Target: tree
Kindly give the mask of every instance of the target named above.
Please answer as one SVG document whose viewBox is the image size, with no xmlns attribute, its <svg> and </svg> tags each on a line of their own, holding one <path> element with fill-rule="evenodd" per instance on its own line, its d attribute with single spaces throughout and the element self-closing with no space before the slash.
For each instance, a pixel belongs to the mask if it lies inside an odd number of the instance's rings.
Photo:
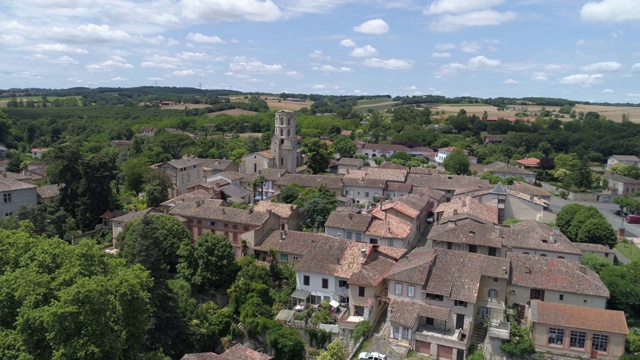
<svg viewBox="0 0 640 360">
<path fill-rule="evenodd" d="M 576 169 L 573 174 L 572 179 L 574 185 L 580 189 L 591 189 L 593 183 L 591 171 L 589 167 L 589 163 L 587 158 L 583 158 L 578 164 Z"/>
<path fill-rule="evenodd" d="M 358 323 L 355 328 L 352 334 L 352 338 L 354 342 L 358 342 L 360 339 L 368 337 L 372 330 L 372 326 L 370 322 L 365 320 Z"/>
<path fill-rule="evenodd" d="M 558 213 L 556 217 L 556 224 L 562 233 L 568 236 L 569 229 L 571 225 L 572 221 L 576 215 L 584 206 L 579 204 L 570 204 L 564 206 Z"/>
<path fill-rule="evenodd" d="M 577 242 L 578 240 L 580 231 L 587 222 L 593 219 L 600 219 L 606 222 L 606 221 L 598 209 L 592 206 L 582 206 L 582 208 L 577 212 L 572 220 L 568 230 L 565 234 L 571 241 Z"/>
<path fill-rule="evenodd" d="M 142 157 L 133 158 L 125 162 L 121 167 L 125 177 L 124 181 L 124 185 L 127 190 L 137 194 L 142 191 L 145 180 L 145 176 L 150 170 L 148 166 L 149 164 L 147 159 Z"/>
<path fill-rule="evenodd" d="M 155 207 L 169 198 L 169 189 L 173 189 L 173 184 L 170 177 L 164 172 L 160 170 L 151 170 L 144 175 L 144 182 L 143 189 L 145 192 L 146 202 L 148 207 Z"/>
<path fill-rule="evenodd" d="M 300 194 L 302 190 L 301 186 L 297 184 L 290 184 L 292 185 L 285 186 L 281 191 L 279 196 L 279 200 L 284 203 L 289 204 L 291 204 L 298 199 Z"/>
<path fill-rule="evenodd" d="M 633 262 L 630 264 L 615 266 L 610 266 L 603 269 L 599 275 L 602 281 L 607 287 L 610 293 L 610 297 L 607 304 L 607 308 L 624 311 L 630 318 L 636 318 L 640 313 L 640 278 L 640 262 Z"/>
<path fill-rule="evenodd" d="M 602 270 L 612 265 L 608 259 L 604 258 L 598 256 L 593 253 L 588 252 L 583 255 L 581 259 L 581 264 L 586 266 L 590 269 L 599 274 L 603 271 Z"/>
<path fill-rule="evenodd" d="M 357 150 L 355 143 L 347 136 L 339 135 L 333 141 L 333 145 L 334 152 L 340 154 L 341 157 L 345 157 L 350 158 L 354 156 Z"/>
<path fill-rule="evenodd" d="M 115 166 L 114 161 L 102 154 L 96 154 L 81 160 L 80 165 L 82 178 L 78 185 L 79 198 L 75 205 L 76 209 L 76 219 L 81 228 L 85 230 L 93 229 L 96 224 L 101 220 L 100 217 L 106 210 L 113 210 L 118 207 L 118 202 L 113 193 L 111 186 L 112 181 L 115 179 Z"/>
<path fill-rule="evenodd" d="M 199 237 L 193 245 L 188 242 L 183 242 L 178 252 L 180 259 L 177 267 L 178 275 L 182 278 L 187 281 L 200 293 L 206 294 L 215 289 L 226 289 L 233 281 L 238 270 L 235 260 L 235 251 L 228 239 L 221 235 L 215 235 L 208 233 Z"/>
<path fill-rule="evenodd" d="M 256 198 L 256 187 L 260 187 L 261 192 L 260 193 L 260 200 L 264 200 L 264 185 L 267 181 L 266 177 L 264 175 L 260 174 L 253 179 L 250 184 L 252 186 L 253 190 L 253 198 Z"/>
<path fill-rule="evenodd" d="M 599 218 L 595 218 L 589 220 L 580 228 L 577 239 L 578 242 L 593 243 L 601 244 L 610 247 L 608 248 L 613 248 L 617 242 L 617 236 L 614 230 L 607 221 Z"/>
<path fill-rule="evenodd" d="M 305 164 L 307 167 L 309 173 L 316 174 L 326 172 L 330 162 L 331 156 L 327 144 L 319 138 L 310 138 L 304 140 L 301 149 L 307 156 L 305 160 Z"/>
<path fill-rule="evenodd" d="M 445 170 L 449 173 L 459 175 L 468 175 L 470 172 L 470 163 L 467 157 L 459 147 L 446 157 L 443 163 Z"/>
<path fill-rule="evenodd" d="M 315 359 L 320 360 L 344 360 L 346 356 L 346 349 L 338 337 L 332 343 L 328 345 L 326 350 L 320 352 L 319 356 Z"/>
<path fill-rule="evenodd" d="M 304 343 L 296 330 L 283 326 L 278 323 L 274 323 L 272 328 L 269 330 L 268 341 L 269 347 L 273 350 L 276 360 L 303 360 L 307 357 L 305 355 L 306 353 Z"/>
</svg>

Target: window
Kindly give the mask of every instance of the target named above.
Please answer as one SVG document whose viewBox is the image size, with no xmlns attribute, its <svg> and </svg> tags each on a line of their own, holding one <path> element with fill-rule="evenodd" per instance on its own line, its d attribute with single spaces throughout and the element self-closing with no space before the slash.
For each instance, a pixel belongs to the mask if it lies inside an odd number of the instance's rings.
<svg viewBox="0 0 640 360">
<path fill-rule="evenodd" d="M 339 287 L 343 288 L 347 287 L 347 281 L 345 280 L 339 280 L 338 285 Z"/>
<path fill-rule="evenodd" d="M 408 339 L 412 339 L 411 338 L 412 329 L 407 328 L 403 328 L 402 338 L 403 337 Z"/>
<path fill-rule="evenodd" d="M 600 352 L 607 352 L 608 344 L 608 337 L 607 335 L 597 334 L 593 334 L 592 341 L 592 350 L 596 350 Z"/>
<path fill-rule="evenodd" d="M 226 223 L 224 223 L 223 226 L 224 228 L 228 228 L 228 224 Z"/>
<path fill-rule="evenodd" d="M 439 301 L 443 301 L 444 298 L 443 295 L 431 294 L 428 293 L 424 295 L 427 300 Z"/>
<path fill-rule="evenodd" d="M 570 340 L 570 347 L 575 348 L 585 348 L 586 334 L 585 332 L 577 331 L 571 331 Z"/>
<path fill-rule="evenodd" d="M 488 293 L 488 297 L 491 299 L 496 299 L 497 297 L 497 293 L 498 293 L 496 289 L 489 289 Z"/>
<path fill-rule="evenodd" d="M 293 261 L 296 262 L 299 260 L 298 256 L 293 256 Z"/>
<path fill-rule="evenodd" d="M 4 193 L 3 196 L 3 202 L 6 203 L 10 203 L 12 200 L 12 194 L 10 193 Z"/>
<path fill-rule="evenodd" d="M 322 278 L 322 288 L 324 289 L 328 289 L 329 285 L 328 283 L 329 283 L 328 279 L 326 278 Z"/>
<path fill-rule="evenodd" d="M 238 229 L 238 225 L 232 225 L 232 229 L 237 230 Z"/>
<path fill-rule="evenodd" d="M 551 345 L 562 345 L 563 343 L 564 333 L 564 329 L 554 328 L 550 328 L 549 330 L 549 334 L 548 343 Z"/>
<path fill-rule="evenodd" d="M 358 296 L 360 297 L 364 297 L 365 295 L 365 287 L 361 287 L 361 285 L 358 290 Z"/>
<path fill-rule="evenodd" d="M 497 282 L 500 280 L 496 277 L 494 277 L 493 280 L 493 282 Z"/>
<path fill-rule="evenodd" d="M 467 305 L 467 302 L 463 301 L 455 300 L 454 302 L 454 306 L 465 307 L 466 309 Z"/>
<path fill-rule="evenodd" d="M 353 238 L 353 233 L 351 232 L 346 232 L 346 238 L 349 239 L 349 240 Z"/>
<path fill-rule="evenodd" d="M 530 295 L 530 299 L 535 300 L 539 300 L 544 301 L 544 290 L 532 289 L 531 288 Z"/>
<path fill-rule="evenodd" d="M 370 243 L 375 245 L 378 244 L 378 239 L 372 238 L 370 239 Z"/>
<path fill-rule="evenodd" d="M 280 254 L 280 262 L 288 262 L 288 254 Z"/>
<path fill-rule="evenodd" d="M 388 246 L 390 247 L 394 247 L 394 239 L 388 239 L 387 242 L 388 242 Z"/>
<path fill-rule="evenodd" d="M 7 212 L 6 214 L 5 212 L 5 217 L 9 217 L 13 215 L 13 213 L 11 212 Z M 121 227 L 120 225 L 119 227 Z"/>
<path fill-rule="evenodd" d="M 365 192 L 365 197 L 369 197 L 369 192 Z"/>
<path fill-rule="evenodd" d="M 362 241 L 362 234 L 360 233 L 356 233 L 355 236 L 356 241 Z"/>
<path fill-rule="evenodd" d="M 559 294 L 559 301 L 564 301 L 564 294 Z"/>
<path fill-rule="evenodd" d="M 403 291 L 403 285 L 400 283 L 396 283 L 395 286 L 395 294 L 397 295 L 401 295 Z"/>
<path fill-rule="evenodd" d="M 217 226 L 215 221 L 209 221 L 209 226 L 215 226 L 213 227 Z"/>
<path fill-rule="evenodd" d="M 408 288 L 408 296 L 410 297 L 414 297 L 415 295 L 415 286 L 409 285 Z"/>
<path fill-rule="evenodd" d="M 303 278 L 303 285 L 308 286 L 310 285 L 310 276 L 306 275 L 304 275 Z"/>
</svg>

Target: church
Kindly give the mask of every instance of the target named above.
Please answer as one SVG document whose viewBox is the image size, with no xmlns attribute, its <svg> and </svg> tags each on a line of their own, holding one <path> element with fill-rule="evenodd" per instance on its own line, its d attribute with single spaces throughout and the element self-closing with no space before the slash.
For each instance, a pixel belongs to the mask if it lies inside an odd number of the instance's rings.
<svg viewBox="0 0 640 360">
<path fill-rule="evenodd" d="M 300 157 L 298 151 L 298 143 L 296 137 L 296 117 L 294 112 L 286 110 L 281 110 L 275 113 L 275 130 L 271 140 L 270 150 L 253 153 L 244 156 L 240 166 L 239 172 L 245 174 L 257 173 L 266 168 L 287 170 L 290 174 L 295 174 L 297 168 L 300 163 Z"/>
</svg>

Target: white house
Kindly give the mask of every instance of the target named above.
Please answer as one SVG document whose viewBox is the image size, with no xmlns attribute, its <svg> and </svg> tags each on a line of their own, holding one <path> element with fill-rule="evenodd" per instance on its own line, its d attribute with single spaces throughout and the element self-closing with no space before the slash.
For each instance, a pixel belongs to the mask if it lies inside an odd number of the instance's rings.
<svg viewBox="0 0 640 360">
<path fill-rule="evenodd" d="M 636 166 L 640 166 L 640 160 L 637 156 L 633 155 L 611 155 L 608 159 L 606 167 L 608 169 L 610 169 L 613 164 L 620 163 L 629 166 L 629 165 Z"/>
<path fill-rule="evenodd" d="M 33 206 L 37 205 L 38 198 L 37 193 L 37 186 L 8 178 L 5 171 L 0 178 L 0 218 L 6 217 L 14 215 L 22 206 Z"/>
</svg>

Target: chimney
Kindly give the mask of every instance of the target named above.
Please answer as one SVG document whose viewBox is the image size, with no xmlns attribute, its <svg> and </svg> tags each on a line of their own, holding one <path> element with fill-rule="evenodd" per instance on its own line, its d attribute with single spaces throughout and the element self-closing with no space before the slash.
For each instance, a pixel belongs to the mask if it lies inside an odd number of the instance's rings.
<svg viewBox="0 0 640 360">
<path fill-rule="evenodd" d="M 367 249 L 366 248 L 362 248 L 361 251 L 361 259 L 365 259 L 366 257 L 366 253 Z"/>
<path fill-rule="evenodd" d="M 453 215 L 456 216 L 458 215 L 458 213 L 457 209 L 453 209 Z"/>
<path fill-rule="evenodd" d="M 281 230 L 280 233 L 280 241 L 284 241 L 286 238 L 286 234 L 284 230 Z"/>
<path fill-rule="evenodd" d="M 294 206 L 292 205 L 290 205 L 289 210 L 293 212 L 294 210 Z"/>
<path fill-rule="evenodd" d="M 496 238 L 502 238 L 502 228 L 499 226 L 495 226 L 495 234 Z"/>
<path fill-rule="evenodd" d="M 3 173 L 3 178 L 7 178 L 7 173 L 5 170 Z"/>
<path fill-rule="evenodd" d="M 197 200 L 196 203 L 196 207 L 199 207 L 203 205 L 203 200 Z"/>
<path fill-rule="evenodd" d="M 525 271 L 526 274 L 531 274 L 532 272 L 530 267 L 528 266 L 526 266 Z"/>
<path fill-rule="evenodd" d="M 336 235 L 337 238 L 341 238 L 341 234 L 339 231 Z"/>
<path fill-rule="evenodd" d="M 246 214 L 251 214 L 253 213 L 253 209 L 252 207 L 248 207 L 246 211 L 248 213 Z"/>
<path fill-rule="evenodd" d="M 551 234 L 549 237 L 549 242 L 552 244 L 558 243 L 557 242 L 556 238 L 554 234 Z"/>
<path fill-rule="evenodd" d="M 318 227 L 319 226 L 315 225 L 313 227 L 313 232 L 316 233 L 318 232 Z"/>
<path fill-rule="evenodd" d="M 348 219 L 351 220 L 353 219 L 353 214 L 351 213 L 348 214 Z"/>
<path fill-rule="evenodd" d="M 581 264 L 578 268 L 578 272 L 579 271 L 584 274 L 588 273 L 587 272 L 587 270 L 586 266 L 582 265 Z"/>
<path fill-rule="evenodd" d="M 222 214 L 226 214 L 226 211 L 224 207 L 222 209 Z"/>
<path fill-rule="evenodd" d="M 463 198 L 461 201 L 462 203 L 462 207 L 466 207 L 467 204 L 466 199 L 467 198 Z"/>
</svg>

